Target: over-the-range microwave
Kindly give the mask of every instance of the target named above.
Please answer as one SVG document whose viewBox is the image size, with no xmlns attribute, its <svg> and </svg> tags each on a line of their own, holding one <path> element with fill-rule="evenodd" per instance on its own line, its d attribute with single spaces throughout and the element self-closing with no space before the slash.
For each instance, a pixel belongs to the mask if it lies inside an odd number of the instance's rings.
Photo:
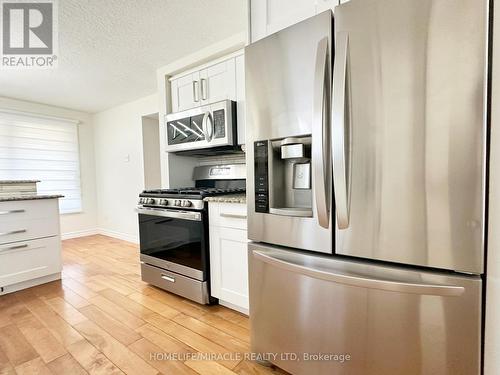
<svg viewBox="0 0 500 375">
<path fill-rule="evenodd" d="M 169 114 L 165 116 L 166 136 L 166 152 L 181 152 L 203 150 L 207 153 L 228 150 L 234 150 L 237 146 L 236 123 L 236 102 L 228 100 L 218 102 L 180 112 Z"/>
</svg>

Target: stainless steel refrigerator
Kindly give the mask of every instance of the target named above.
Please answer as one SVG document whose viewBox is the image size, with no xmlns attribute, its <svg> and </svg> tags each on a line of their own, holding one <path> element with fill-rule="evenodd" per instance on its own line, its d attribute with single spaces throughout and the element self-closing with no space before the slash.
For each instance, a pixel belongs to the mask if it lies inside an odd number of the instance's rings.
<svg viewBox="0 0 500 375">
<path fill-rule="evenodd" d="M 244 52 L 246 65 L 248 210 L 251 343 L 253 352 L 278 354 L 266 357 L 269 361 L 293 374 L 398 375 L 427 374 L 472 375 L 481 372 L 481 360 L 487 148 L 488 16 L 490 5 L 487 0 L 352 0 L 335 8 L 335 15 L 327 11 L 249 45 Z"/>
</svg>

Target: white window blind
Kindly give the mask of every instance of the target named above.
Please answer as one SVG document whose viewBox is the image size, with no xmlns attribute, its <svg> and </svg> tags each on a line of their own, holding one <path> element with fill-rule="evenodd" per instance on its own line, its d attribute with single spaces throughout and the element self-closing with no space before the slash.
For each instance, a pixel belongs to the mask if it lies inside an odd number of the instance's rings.
<svg viewBox="0 0 500 375">
<path fill-rule="evenodd" d="M 78 122 L 70 120 L 47 117 L 26 113 L 6 111 L 0 109 L 0 180 L 34 179 L 40 181 L 37 186 L 39 194 L 61 194 L 65 197 L 59 200 L 61 213 L 67 213 L 80 212 L 82 208 L 81 199 L 80 165 L 79 161 Z"/>
</svg>

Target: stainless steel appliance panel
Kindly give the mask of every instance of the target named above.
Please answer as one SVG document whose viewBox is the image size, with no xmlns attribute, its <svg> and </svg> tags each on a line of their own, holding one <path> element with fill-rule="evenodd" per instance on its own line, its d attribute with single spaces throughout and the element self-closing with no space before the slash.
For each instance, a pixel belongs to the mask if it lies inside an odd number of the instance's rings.
<svg viewBox="0 0 500 375">
<path fill-rule="evenodd" d="M 236 102 L 229 100 L 225 100 L 219 102 L 175 113 L 167 114 L 164 121 L 166 140 L 166 152 L 176 152 L 228 146 L 235 146 L 237 137 L 236 134 Z"/>
<path fill-rule="evenodd" d="M 246 100 L 246 152 L 247 158 L 248 234 L 250 239 L 270 243 L 328 253 L 332 253 L 331 196 L 331 174 L 329 136 L 330 122 L 329 118 L 331 79 L 332 44 L 331 40 L 332 26 L 332 11 L 327 11 L 245 47 Z M 263 202 L 262 212 L 255 212 L 255 188 L 254 143 L 259 141 L 293 143 L 294 139 L 301 139 L 302 143 L 307 138 L 312 139 L 311 152 L 311 185 L 306 181 L 295 185 L 297 198 L 304 198 L 296 207 L 280 207 L 269 209 L 267 202 Z M 275 175 L 284 171 L 270 170 L 269 180 Z M 274 186 L 271 190 L 280 192 L 280 186 Z M 289 151 L 285 148 L 283 155 L 286 159 Z M 268 199 L 273 203 L 273 196 Z M 282 188 L 282 195 L 286 194 Z"/>
<path fill-rule="evenodd" d="M 141 266 L 141 270 L 142 280 L 148 283 L 156 286 L 160 288 L 202 304 L 207 304 L 210 302 L 208 288 L 208 282 L 197 280 L 160 268 L 155 267 L 148 264 L 142 263 Z"/>
<path fill-rule="evenodd" d="M 337 214 L 336 253 L 359 257 L 460 271 L 478 274 L 483 272 L 484 205 L 485 195 L 485 106 L 487 51 L 487 22 L 488 2 L 484 0 L 352 0 L 335 8 L 335 52 L 332 137 L 335 199 Z"/>
<path fill-rule="evenodd" d="M 429 374 L 452 375 L 472 375 L 480 373 L 481 322 L 481 279 L 476 276 L 454 276 L 444 273 L 415 271 L 402 268 L 379 266 L 361 262 L 348 262 L 325 256 L 313 255 L 249 243 L 249 253 L 251 342 L 253 352 L 260 353 L 278 353 L 277 358 L 272 363 L 295 375 L 343 375 L 416 375 Z M 303 353 L 344 355 L 344 361 L 338 360 L 306 361 Z M 287 360 L 280 353 L 296 353 L 301 360 Z"/>
</svg>

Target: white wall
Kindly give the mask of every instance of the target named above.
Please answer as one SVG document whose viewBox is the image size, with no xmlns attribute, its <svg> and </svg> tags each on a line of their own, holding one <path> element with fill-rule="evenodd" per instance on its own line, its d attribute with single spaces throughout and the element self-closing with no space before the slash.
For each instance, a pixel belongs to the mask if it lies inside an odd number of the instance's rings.
<svg viewBox="0 0 500 375">
<path fill-rule="evenodd" d="M 98 203 L 97 223 L 100 232 L 134 242 L 138 242 L 138 232 L 137 215 L 135 211 L 138 195 L 144 188 L 144 177 L 142 139 L 142 116 L 158 112 L 158 96 L 156 94 L 97 113 L 93 116 L 96 168 L 96 180 Z"/>
<path fill-rule="evenodd" d="M 161 187 L 161 173 L 160 152 L 159 129 L 159 120 L 157 115 L 155 118 L 145 116 L 147 117 L 142 117 L 143 162 L 144 172 L 144 185 L 146 189 L 158 188 Z"/>
<path fill-rule="evenodd" d="M 82 207 L 83 211 L 79 213 L 61 215 L 61 230 L 63 238 L 71 236 L 94 234 L 97 222 L 96 184 L 95 177 L 94 142 L 92 118 L 90 114 L 63 108 L 18 100 L 4 97 L 0 97 L 0 108 L 29 112 L 51 116 L 73 119 L 81 121 L 78 127 L 80 154 L 80 164 L 82 199 Z"/>
</svg>

